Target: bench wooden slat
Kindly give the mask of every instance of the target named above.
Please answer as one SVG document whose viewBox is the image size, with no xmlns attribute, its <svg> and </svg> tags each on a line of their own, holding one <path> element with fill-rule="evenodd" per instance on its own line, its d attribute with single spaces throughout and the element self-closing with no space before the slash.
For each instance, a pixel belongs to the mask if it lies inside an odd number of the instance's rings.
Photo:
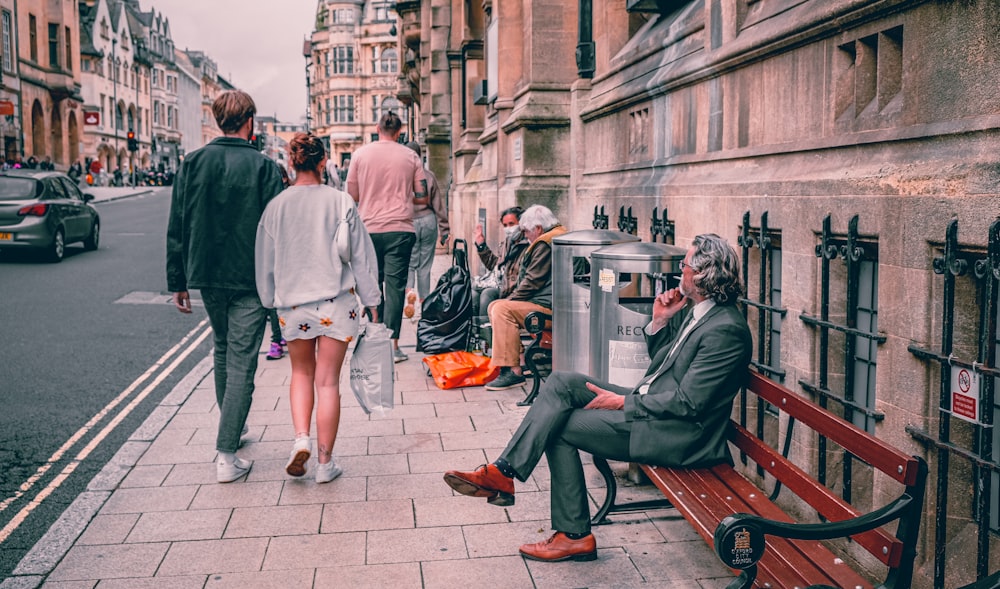
<svg viewBox="0 0 1000 589">
<path fill-rule="evenodd" d="M 676 469 L 643 466 L 647 474 L 699 533 L 711 545 L 715 527 L 722 518 L 735 512 L 754 513 L 772 519 L 789 522 L 794 521 L 767 498 L 765 494 L 727 465 L 722 465 L 709 469 Z M 819 542 L 769 537 L 767 552 L 758 564 L 759 570 L 756 586 L 763 587 L 765 583 L 780 587 L 804 587 L 821 581 L 843 587 L 872 587 L 867 581 L 845 565 L 835 565 L 835 555 Z"/>
<path fill-rule="evenodd" d="M 807 502 L 829 521 L 841 521 L 857 517 L 862 514 L 830 490 L 816 485 L 808 474 L 734 422 L 734 444 L 786 486 L 793 493 Z M 898 566 L 903 551 L 902 542 L 881 528 L 851 537 L 888 566 Z"/>
<path fill-rule="evenodd" d="M 819 432 L 848 451 L 904 485 L 912 485 L 917 481 L 919 465 L 915 458 L 907 455 L 891 445 L 868 434 L 859 428 L 802 397 L 795 394 L 758 373 L 751 371 L 748 390 L 774 405 L 780 410 L 789 414 L 815 431 Z"/>
</svg>

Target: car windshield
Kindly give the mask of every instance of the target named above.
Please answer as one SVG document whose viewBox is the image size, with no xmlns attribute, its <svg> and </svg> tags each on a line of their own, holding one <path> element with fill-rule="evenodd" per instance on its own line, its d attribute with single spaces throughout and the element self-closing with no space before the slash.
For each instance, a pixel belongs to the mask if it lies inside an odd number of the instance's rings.
<svg viewBox="0 0 1000 589">
<path fill-rule="evenodd" d="M 36 194 L 36 181 L 29 178 L 0 177 L 0 201 L 9 200 L 16 200 L 28 198 L 34 198 Z"/>
</svg>

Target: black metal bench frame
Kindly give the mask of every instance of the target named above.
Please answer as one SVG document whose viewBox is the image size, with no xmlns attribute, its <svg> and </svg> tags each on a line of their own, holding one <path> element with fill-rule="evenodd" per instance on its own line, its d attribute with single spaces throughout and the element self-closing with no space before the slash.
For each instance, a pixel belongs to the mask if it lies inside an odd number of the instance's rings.
<svg viewBox="0 0 1000 589">
<path fill-rule="evenodd" d="M 752 370 L 747 390 L 789 416 L 788 436 L 798 421 L 905 487 L 900 495 L 885 506 L 863 514 L 787 459 L 787 443 L 783 455 L 736 423 L 731 421 L 730 443 L 816 511 L 818 523 L 797 523 L 759 489 L 728 464 L 702 469 L 686 469 L 639 465 L 667 499 L 616 505 L 616 481 L 606 459 L 595 455 L 594 463 L 607 485 L 606 499 L 592 520 L 593 525 L 605 524 L 608 513 L 645 510 L 673 506 L 688 520 L 727 566 L 740 573 L 728 587 L 745 589 L 770 583 L 771 587 L 812 586 L 871 587 L 870 583 L 840 561 L 818 541 L 849 537 L 889 568 L 881 589 L 907 589 L 911 584 L 928 468 L 922 457 L 910 456 Z M 898 525 L 894 533 L 883 527 L 896 520 Z"/>
</svg>

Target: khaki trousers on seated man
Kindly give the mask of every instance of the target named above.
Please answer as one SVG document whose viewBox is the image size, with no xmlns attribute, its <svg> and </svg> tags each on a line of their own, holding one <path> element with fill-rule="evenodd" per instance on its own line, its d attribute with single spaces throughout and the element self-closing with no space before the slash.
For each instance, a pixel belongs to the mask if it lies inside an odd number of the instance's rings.
<svg viewBox="0 0 1000 589">
<path fill-rule="evenodd" d="M 489 304 L 488 311 L 493 334 L 492 365 L 504 368 L 509 368 L 516 378 L 499 382 L 494 381 L 486 385 L 487 390 L 501 390 L 525 384 L 525 379 L 521 373 L 521 356 L 523 349 L 521 342 L 521 331 L 524 326 L 526 315 L 536 311 L 551 314 L 551 310 L 529 301 L 515 301 L 507 299 L 499 299 Z"/>
</svg>

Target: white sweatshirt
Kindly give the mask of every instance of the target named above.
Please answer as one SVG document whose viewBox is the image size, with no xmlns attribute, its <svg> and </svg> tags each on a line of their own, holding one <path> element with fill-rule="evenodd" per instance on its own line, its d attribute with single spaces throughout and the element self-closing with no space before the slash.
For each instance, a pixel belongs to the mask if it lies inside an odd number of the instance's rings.
<svg viewBox="0 0 1000 589">
<path fill-rule="evenodd" d="M 335 297 L 348 292 L 354 288 L 363 306 L 372 307 L 379 305 L 381 294 L 378 281 L 376 253 L 369 234 L 358 214 L 355 203 L 348 194 L 325 185 L 290 186 L 269 202 L 258 225 L 255 256 L 256 283 L 261 302 L 266 308 L 285 308 Z M 350 234 L 350 265 L 342 264 L 335 238 L 339 226 L 344 218 Z"/>
</svg>

